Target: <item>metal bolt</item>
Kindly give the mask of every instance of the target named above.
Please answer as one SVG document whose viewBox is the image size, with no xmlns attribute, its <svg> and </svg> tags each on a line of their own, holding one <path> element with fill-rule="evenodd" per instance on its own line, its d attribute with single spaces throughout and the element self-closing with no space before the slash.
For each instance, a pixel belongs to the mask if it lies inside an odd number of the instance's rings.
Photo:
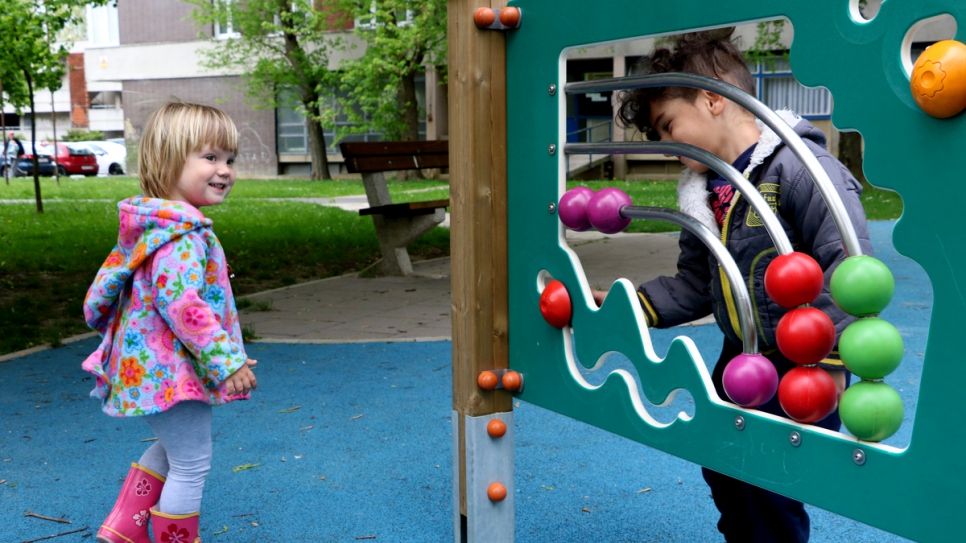
<svg viewBox="0 0 966 543">
<path fill-rule="evenodd" d="M 745 425 L 745 421 L 743 417 L 741 416 L 736 416 L 734 422 L 736 429 L 740 431 L 744 429 Z"/>
<path fill-rule="evenodd" d="M 802 439 L 800 434 L 796 431 L 791 431 L 789 438 L 791 445 L 798 448 L 801 444 Z"/>
<path fill-rule="evenodd" d="M 852 458 L 856 465 L 861 466 L 865 464 L 866 460 L 866 455 L 863 450 L 859 449 L 855 449 L 852 453 Z"/>
<path fill-rule="evenodd" d="M 550 84 L 548 89 L 549 93 L 550 96 L 554 96 L 556 92 L 556 85 L 554 84 Z"/>
<path fill-rule="evenodd" d="M 554 214 L 556 209 L 556 206 L 554 202 L 551 202 L 548 207 L 548 211 L 550 214 Z"/>
<path fill-rule="evenodd" d="M 556 151 L 556 145 L 554 144 L 550 144 L 548 148 L 548 151 L 550 155 L 554 155 Z"/>
</svg>

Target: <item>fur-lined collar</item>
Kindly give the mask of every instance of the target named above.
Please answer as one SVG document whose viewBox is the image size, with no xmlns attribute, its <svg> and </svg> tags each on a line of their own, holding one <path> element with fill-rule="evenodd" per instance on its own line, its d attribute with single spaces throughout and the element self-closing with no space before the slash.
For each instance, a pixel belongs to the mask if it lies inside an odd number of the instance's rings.
<svg viewBox="0 0 966 543">
<path fill-rule="evenodd" d="M 679 180 L 678 187 L 678 203 L 681 211 L 693 217 L 720 236 L 720 230 L 708 201 L 710 193 L 707 186 L 708 180 L 708 174 L 698 174 L 689 169 L 685 169 Z M 756 167 L 760 165 L 773 154 L 775 150 L 782 142 L 781 138 L 769 127 L 760 120 L 756 119 L 761 135 L 750 160 L 749 166 L 741 173 L 748 179 Z M 798 124 L 801 118 L 789 110 L 780 110 L 775 112 L 793 128 Z"/>
</svg>

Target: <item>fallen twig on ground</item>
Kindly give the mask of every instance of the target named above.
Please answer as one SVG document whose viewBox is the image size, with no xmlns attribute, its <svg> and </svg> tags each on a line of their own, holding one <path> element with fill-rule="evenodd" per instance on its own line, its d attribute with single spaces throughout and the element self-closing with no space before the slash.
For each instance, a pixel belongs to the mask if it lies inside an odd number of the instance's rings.
<svg viewBox="0 0 966 543">
<path fill-rule="evenodd" d="M 63 523 L 71 524 L 73 521 L 61 518 L 54 518 L 41 515 L 35 513 L 29 510 L 23 515 L 26 517 L 34 517 L 39 518 L 45 520 L 53 521 Z"/>
<path fill-rule="evenodd" d="M 90 527 L 85 525 L 85 527 L 75 530 L 60 533 L 29 540 L 22 541 L 21 543 L 35 543 L 35 542 L 49 539 L 72 534 L 86 530 Z"/>
</svg>

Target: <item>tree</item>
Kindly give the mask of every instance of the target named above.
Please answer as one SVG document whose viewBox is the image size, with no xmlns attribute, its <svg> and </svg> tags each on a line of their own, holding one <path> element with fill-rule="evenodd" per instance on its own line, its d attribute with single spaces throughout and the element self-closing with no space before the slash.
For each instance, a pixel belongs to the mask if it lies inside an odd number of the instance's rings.
<svg viewBox="0 0 966 543">
<path fill-rule="evenodd" d="M 242 73 L 247 82 L 246 97 L 255 107 L 271 109 L 278 107 L 280 101 L 294 95 L 297 108 L 306 118 L 313 179 L 330 179 L 323 128 L 333 126 L 335 113 L 327 104 L 326 96 L 334 94 L 337 87 L 338 74 L 329 70 L 329 52 L 342 47 L 343 36 L 335 31 L 344 29 L 345 17 L 335 10 L 318 8 L 314 0 L 255 0 L 237 1 L 186 0 L 194 5 L 193 19 L 201 25 L 217 24 L 236 33 L 231 39 L 218 39 L 213 36 L 206 36 L 215 44 L 213 48 L 201 51 L 204 67 L 216 70 L 228 69 Z"/>
<path fill-rule="evenodd" d="M 339 0 L 344 10 L 353 12 L 358 23 L 354 32 L 366 43 L 366 51 L 359 59 L 343 61 L 342 89 L 345 93 L 344 112 L 355 124 L 346 131 L 379 131 L 389 140 L 418 140 L 419 112 L 416 98 L 415 77 L 430 67 L 441 66 L 447 55 L 447 16 L 445 0 Z"/>
<path fill-rule="evenodd" d="M 4 85 L 3 93 L 18 112 L 29 106 L 31 114 L 31 149 L 36 149 L 36 117 L 34 105 L 34 90 L 43 88 L 53 92 L 60 88 L 66 71 L 66 61 L 70 41 L 61 39 L 54 45 L 51 37 L 61 36 L 64 29 L 79 22 L 77 8 L 86 5 L 103 5 L 108 0 L 6 0 L 0 18 L 0 51 L 4 51 L 3 66 L 0 70 Z M 33 157 L 33 172 L 37 212 L 42 213 L 43 207 L 39 179 L 38 155 L 31 150 Z"/>
</svg>

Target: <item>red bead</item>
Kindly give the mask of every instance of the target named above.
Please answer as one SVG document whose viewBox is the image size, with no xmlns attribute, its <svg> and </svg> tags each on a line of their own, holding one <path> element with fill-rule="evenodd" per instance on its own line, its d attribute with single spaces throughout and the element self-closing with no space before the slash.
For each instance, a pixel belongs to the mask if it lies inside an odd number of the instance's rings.
<svg viewBox="0 0 966 543">
<path fill-rule="evenodd" d="M 833 379 L 826 371 L 816 366 L 796 367 L 791 370 L 781 379 L 778 389 L 778 396 L 781 407 L 789 417 L 798 422 L 807 423 L 814 423 L 823 419 L 833 412 L 837 406 L 837 388 Z"/>
<path fill-rule="evenodd" d="M 836 329 L 830 318 L 821 310 L 811 307 L 792 309 L 781 318 L 776 330 L 776 339 L 779 349 L 784 356 L 797 364 L 804 365 L 816 364 L 827 357 L 834 347 L 836 338 Z"/>
<path fill-rule="evenodd" d="M 769 265 L 765 272 L 764 279 L 765 290 L 769 297 L 779 305 L 786 308 L 792 308 L 805 304 L 812 303 L 821 293 L 824 286 L 824 276 L 821 267 L 811 256 L 798 252 L 793 252 L 776 257 Z"/>
<path fill-rule="evenodd" d="M 572 306 L 568 291 L 562 283 L 556 279 L 547 284 L 540 298 L 540 310 L 542 315 L 549 324 L 557 328 L 562 328 L 566 326 L 570 323 L 572 314 Z"/>
</svg>

